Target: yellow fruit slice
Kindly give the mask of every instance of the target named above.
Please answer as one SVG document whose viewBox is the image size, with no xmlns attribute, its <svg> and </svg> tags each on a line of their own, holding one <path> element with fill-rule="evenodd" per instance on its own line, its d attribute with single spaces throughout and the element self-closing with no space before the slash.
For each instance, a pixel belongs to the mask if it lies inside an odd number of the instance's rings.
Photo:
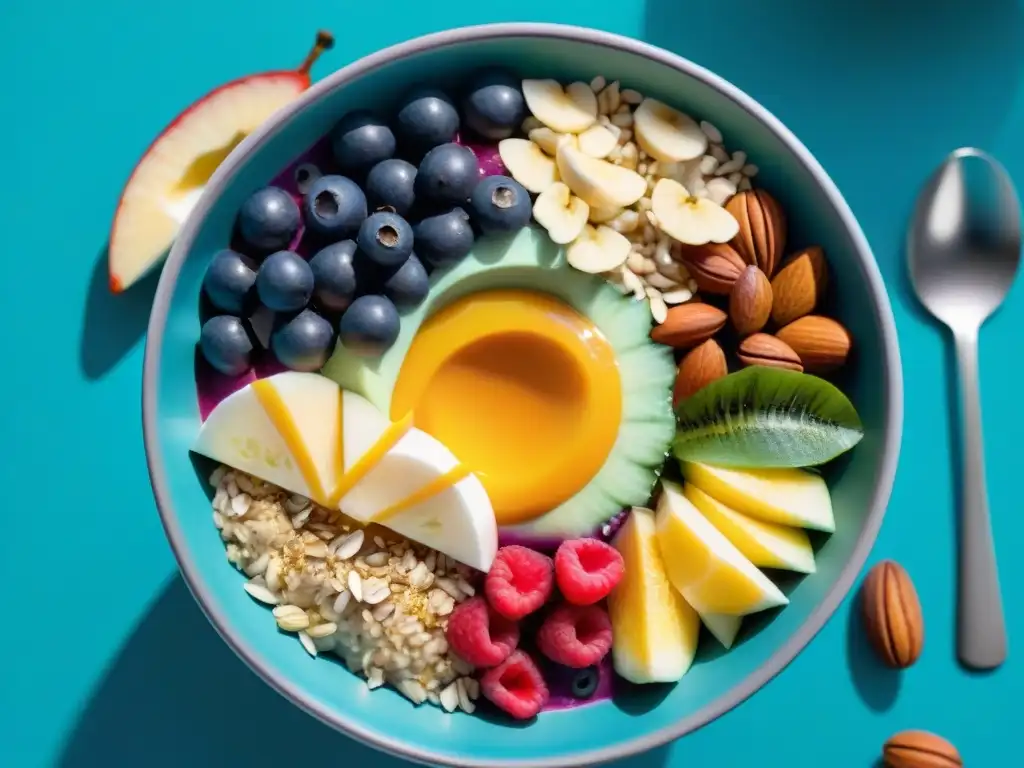
<svg viewBox="0 0 1024 768">
<path fill-rule="evenodd" d="M 612 543 L 624 559 L 624 576 L 609 597 L 608 604 L 615 640 L 612 653 L 615 672 L 632 683 L 675 682 L 683 677 L 692 663 L 696 649 L 700 626 L 697 614 L 670 585 L 657 545 L 654 515 L 650 510 L 634 508 Z"/>
<path fill-rule="evenodd" d="M 737 512 L 769 522 L 818 530 L 830 533 L 836 530 L 830 495 L 824 479 L 818 474 L 800 469 L 730 469 L 693 462 L 681 462 L 681 469 L 686 480 Z"/>
<path fill-rule="evenodd" d="M 686 483 L 682 491 L 688 500 L 755 566 L 788 570 L 809 574 L 815 571 L 814 557 L 808 536 L 804 530 L 767 522 L 741 514 L 706 493 L 691 483 Z"/>
<path fill-rule="evenodd" d="M 716 529 L 684 495 L 679 485 L 663 481 L 656 517 L 657 540 L 670 581 L 694 609 L 701 613 L 718 613 L 735 616 L 748 614 L 789 603 L 785 595 L 722 534 Z"/>
<path fill-rule="evenodd" d="M 704 614 L 700 616 L 702 622 L 716 640 L 727 649 L 731 648 L 738 634 L 742 621 L 742 616 L 732 616 L 721 614 Z"/>
</svg>

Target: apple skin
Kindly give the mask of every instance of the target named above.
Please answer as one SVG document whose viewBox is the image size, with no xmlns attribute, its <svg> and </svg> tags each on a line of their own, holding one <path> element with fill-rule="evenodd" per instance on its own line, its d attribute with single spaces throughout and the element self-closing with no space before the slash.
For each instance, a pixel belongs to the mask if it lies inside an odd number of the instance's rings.
<svg viewBox="0 0 1024 768">
<path fill-rule="evenodd" d="M 212 102 L 233 89 L 250 87 L 255 84 L 278 81 L 282 87 L 282 94 L 292 90 L 291 98 L 295 98 L 311 85 L 311 67 L 323 52 L 333 47 L 333 37 L 329 32 L 319 31 L 313 46 L 300 66 L 294 69 L 273 71 L 240 77 L 214 89 L 192 104 L 171 121 L 150 144 L 133 169 L 122 191 L 114 217 L 109 240 L 108 259 L 109 285 L 110 291 L 115 294 L 122 293 L 146 274 L 163 259 L 166 250 L 149 256 L 141 269 L 135 269 L 130 278 L 126 279 L 122 276 L 120 267 L 124 264 L 135 266 L 130 256 L 122 252 L 123 246 L 120 234 L 123 230 L 126 197 L 156 147 L 167 137 L 172 134 L 187 120 Z M 278 106 L 282 106 L 291 99 L 284 98 Z"/>
</svg>

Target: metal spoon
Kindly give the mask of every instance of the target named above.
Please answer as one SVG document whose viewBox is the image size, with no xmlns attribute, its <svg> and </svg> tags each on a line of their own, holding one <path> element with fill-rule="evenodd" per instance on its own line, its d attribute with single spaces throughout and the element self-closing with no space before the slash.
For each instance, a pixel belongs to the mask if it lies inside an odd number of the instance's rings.
<svg viewBox="0 0 1024 768">
<path fill-rule="evenodd" d="M 991 156 L 975 148 L 961 148 L 952 153 L 933 175 L 919 197 L 910 232 L 908 250 L 911 280 L 923 305 L 953 332 L 958 363 L 962 414 L 963 462 L 958 608 L 958 656 L 964 665 L 980 670 L 998 667 L 1007 657 L 1007 638 L 989 516 L 984 465 L 978 365 L 978 336 L 982 324 L 1000 306 L 1016 274 L 1021 250 L 1021 214 L 1017 195 L 1007 171 Z"/>
</svg>

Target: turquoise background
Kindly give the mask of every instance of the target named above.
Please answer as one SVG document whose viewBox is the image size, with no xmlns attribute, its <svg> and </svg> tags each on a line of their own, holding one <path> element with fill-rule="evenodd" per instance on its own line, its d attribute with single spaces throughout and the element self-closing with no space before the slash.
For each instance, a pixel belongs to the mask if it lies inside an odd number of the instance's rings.
<svg viewBox="0 0 1024 768">
<path fill-rule="evenodd" d="M 7 406 L 0 417 L 7 528 L 0 540 L 0 581 L 4 586 L 0 642 L 0 764 L 15 766 L 270 766 L 317 759 L 388 768 L 402 765 L 344 739 L 286 704 L 234 658 L 205 622 L 180 580 L 153 507 L 142 448 L 139 408 L 143 335 L 154 279 L 118 299 L 106 292 L 105 240 L 120 188 L 147 143 L 184 105 L 227 78 L 296 63 L 317 27 L 330 27 L 340 43 L 317 68 L 318 75 L 388 44 L 455 25 L 510 20 L 578 23 L 630 35 L 678 52 L 726 77 L 775 112 L 820 158 L 860 218 L 890 289 L 900 335 L 907 392 L 904 448 L 892 503 L 871 561 L 888 556 L 903 562 L 917 582 L 927 621 L 925 653 L 903 676 L 882 671 L 865 648 L 847 601 L 809 648 L 775 681 L 737 710 L 674 746 L 622 763 L 630 768 L 714 764 L 797 768 L 870 766 L 886 736 L 905 727 L 932 729 L 954 741 L 970 766 L 999 764 L 1014 750 L 1024 676 L 1015 641 L 1024 631 L 1024 564 L 1010 546 L 1024 526 L 1015 506 L 1019 397 L 1014 365 L 1024 304 L 1019 285 L 981 336 L 989 481 L 1011 642 L 1010 661 L 993 675 L 970 675 L 957 668 L 953 648 L 955 528 L 947 349 L 944 336 L 908 295 L 903 266 L 904 227 L 919 185 L 947 151 L 966 143 L 991 151 L 1024 183 L 1024 103 L 1020 86 L 1024 9 L 1014 0 L 861 0 L 734 0 L 727 2 L 522 0 L 510 9 L 461 0 L 439 5 L 410 0 L 389 3 L 299 5 L 255 0 L 179 0 L 175 4 L 7 0 L 0 6 L 1 135 L 8 169 L 0 194 L 3 284 L 0 303 L 8 361 L 0 386 Z"/>
</svg>

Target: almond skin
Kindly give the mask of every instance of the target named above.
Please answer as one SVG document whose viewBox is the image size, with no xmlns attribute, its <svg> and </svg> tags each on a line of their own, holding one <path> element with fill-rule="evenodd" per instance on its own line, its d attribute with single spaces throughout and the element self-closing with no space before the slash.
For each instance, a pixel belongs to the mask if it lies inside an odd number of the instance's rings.
<svg viewBox="0 0 1024 768">
<path fill-rule="evenodd" d="M 763 333 L 755 333 L 742 341 L 739 347 L 738 356 L 741 362 L 746 366 L 757 365 L 780 368 L 802 372 L 803 368 L 798 355 L 784 342 L 774 336 Z"/>
<path fill-rule="evenodd" d="M 906 571 L 896 562 L 888 560 L 879 563 L 870 570 L 862 585 L 862 608 L 865 627 L 869 640 L 884 663 L 892 668 L 900 669 L 908 668 L 916 662 L 922 651 L 924 639 L 924 627 L 922 611 L 914 585 Z"/>
<path fill-rule="evenodd" d="M 710 294 L 728 295 L 746 266 L 745 262 L 732 246 L 726 243 L 710 243 L 699 246 L 683 246 L 680 257 L 689 274 L 697 284 L 699 290 Z"/>
<path fill-rule="evenodd" d="M 766 275 L 757 266 L 747 266 L 734 285 L 729 298 L 729 316 L 734 327 L 740 336 L 746 336 L 760 331 L 766 324 L 770 316 L 773 300 L 771 284 Z"/>
<path fill-rule="evenodd" d="M 962 768 L 963 761 L 956 747 L 942 737 L 926 731 L 910 730 L 895 734 L 886 741 L 883 750 L 883 763 L 886 768 Z"/>
<path fill-rule="evenodd" d="M 784 251 L 786 236 L 786 220 L 780 204 L 769 194 L 763 190 L 747 190 L 734 195 L 726 204 L 726 210 L 738 221 L 739 231 L 732 243 L 736 250 L 747 264 L 758 266 L 771 279 Z"/>
<path fill-rule="evenodd" d="M 784 341 L 798 354 L 806 371 L 814 373 L 825 373 L 841 367 L 846 363 L 852 344 L 851 336 L 842 325 L 833 319 L 818 315 L 807 315 L 796 320 L 777 331 L 776 336 Z"/>
<path fill-rule="evenodd" d="M 651 340 L 678 349 L 687 349 L 705 341 L 720 331 L 726 323 L 727 317 L 725 313 L 717 308 L 703 303 L 688 303 L 675 306 L 669 309 L 665 321 L 651 331 Z"/>
<path fill-rule="evenodd" d="M 811 313 L 820 303 L 827 287 L 828 271 L 823 250 L 816 245 L 798 252 L 789 258 L 772 280 L 773 298 L 772 319 L 779 326 L 784 326 L 803 316 Z"/>
<path fill-rule="evenodd" d="M 714 339 L 708 339 L 688 352 L 679 364 L 673 392 L 673 406 L 691 396 L 711 382 L 727 375 L 728 371 L 725 355 L 720 345 Z"/>
</svg>

